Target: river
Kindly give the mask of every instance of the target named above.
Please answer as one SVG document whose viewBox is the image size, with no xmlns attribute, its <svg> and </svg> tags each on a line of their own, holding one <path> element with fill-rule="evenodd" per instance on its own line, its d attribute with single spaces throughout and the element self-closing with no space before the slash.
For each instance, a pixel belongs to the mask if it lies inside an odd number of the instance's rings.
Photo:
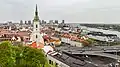
<svg viewBox="0 0 120 67">
<path fill-rule="evenodd" d="M 120 39 L 120 32 L 116 31 L 112 30 L 114 31 L 110 30 L 106 30 L 94 28 L 84 27 L 86 26 L 82 26 L 80 27 L 86 29 L 90 31 L 95 31 L 102 32 L 106 34 L 116 34 Z"/>
</svg>

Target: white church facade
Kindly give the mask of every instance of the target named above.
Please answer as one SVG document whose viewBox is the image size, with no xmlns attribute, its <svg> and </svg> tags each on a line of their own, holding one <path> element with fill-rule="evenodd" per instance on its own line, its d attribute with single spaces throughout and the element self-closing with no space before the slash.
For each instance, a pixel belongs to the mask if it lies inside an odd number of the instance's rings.
<svg viewBox="0 0 120 67">
<path fill-rule="evenodd" d="M 37 9 L 37 5 L 36 4 L 36 9 L 34 18 L 33 23 L 33 30 L 30 37 L 31 37 L 30 40 L 31 41 L 33 42 L 31 43 L 36 43 L 36 47 L 40 47 L 41 48 L 40 46 L 44 47 L 44 40 L 42 36 L 42 34 L 40 34 L 40 22 Z"/>
</svg>

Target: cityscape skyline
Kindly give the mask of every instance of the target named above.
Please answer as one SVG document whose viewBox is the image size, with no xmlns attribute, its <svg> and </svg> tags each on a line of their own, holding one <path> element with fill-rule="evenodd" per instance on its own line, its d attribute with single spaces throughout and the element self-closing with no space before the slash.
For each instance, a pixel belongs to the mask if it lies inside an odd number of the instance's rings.
<svg viewBox="0 0 120 67">
<path fill-rule="evenodd" d="M 34 10 L 34 12 L 29 15 L 34 15 L 32 19 L 25 19 L 23 18 L 27 17 L 28 12 L 27 14 L 23 14 L 26 16 L 20 17 L 22 15 L 18 15 L 19 11 L 20 10 L 16 10 L 16 13 L 13 13 L 13 17 L 15 14 L 17 19 L 19 16 L 20 20 L 17 23 L 13 20 L 15 19 L 9 20 L 5 23 L 0 23 L 0 66 L 3 67 L 27 67 L 25 66 L 32 67 L 120 67 L 120 25 L 118 24 L 103 24 L 103 21 L 102 24 L 90 24 L 89 22 L 83 23 L 85 22 L 79 23 L 67 23 L 69 22 L 63 19 L 60 22 L 59 16 L 54 17 L 47 21 L 44 19 L 38 18 L 42 15 L 39 14 L 40 12 L 36 3 L 36 6 Z M 87 2 L 92 0 L 87 0 L 83 1 L 81 0 L 81 2 Z M 68 17 L 70 18 L 75 17 L 72 20 L 77 17 L 72 16 Z M 59 13 L 56 15 L 60 15 Z M 44 17 L 48 15 L 46 13 L 46 15 Z M 55 5 L 60 5 L 59 6 L 61 5 L 57 4 Z M 76 1 L 73 2 L 77 2 L 77 0 Z M 63 18 L 67 19 L 64 17 L 63 17 Z M 72 11 L 67 11 L 70 12 Z M 32 16 L 28 17 L 29 18 Z"/>
<path fill-rule="evenodd" d="M 33 16 L 34 16 L 34 12 L 33 12 L 35 9 L 34 10 L 35 4 L 38 4 L 39 14 L 41 20 L 65 20 L 67 22 L 83 22 L 92 23 L 90 22 L 94 23 L 101 22 L 99 23 L 104 22 L 111 23 L 118 23 L 120 22 L 119 18 L 120 16 L 119 11 L 120 13 L 120 9 L 119 0 L 114 1 L 112 0 L 103 0 L 105 1 L 101 0 L 96 0 L 98 1 L 92 0 L 65 0 L 67 1 L 56 0 L 58 1 L 54 0 L 50 1 L 46 0 L 34 0 L 36 1 L 28 0 L 30 1 L 26 0 L 17 0 L 19 1 L 12 0 L 6 1 L 8 0 L 1 0 L 0 4 L 4 6 L 0 6 L 1 12 L 0 10 L 1 15 L 0 16 L 0 20 L 1 22 L 11 20 L 17 21 L 22 20 L 32 20 Z M 25 2 L 30 2 L 28 3 Z"/>
</svg>

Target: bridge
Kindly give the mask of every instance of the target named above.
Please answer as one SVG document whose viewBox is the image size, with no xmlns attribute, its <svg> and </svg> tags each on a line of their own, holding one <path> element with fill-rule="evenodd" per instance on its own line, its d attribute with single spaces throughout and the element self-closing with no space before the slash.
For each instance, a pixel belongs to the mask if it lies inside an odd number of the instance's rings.
<svg viewBox="0 0 120 67">
<path fill-rule="evenodd" d="M 118 47 L 113 46 L 109 46 L 97 47 L 90 47 L 84 48 L 76 47 L 72 46 L 74 47 L 62 47 L 63 50 L 67 50 L 79 52 L 87 52 L 85 51 L 92 52 L 120 52 L 120 47 L 116 46 Z"/>
<path fill-rule="evenodd" d="M 117 54 L 117 52 L 120 52 L 120 45 L 118 46 L 103 46 L 89 47 L 80 47 L 70 46 L 65 44 L 65 46 L 57 48 L 59 49 L 57 50 L 60 50 L 64 52 L 66 52 L 70 54 L 79 54 L 83 55 L 81 54 L 86 55 L 86 54 L 89 55 L 93 55 L 106 57 L 114 59 L 116 59 L 120 60 L 120 56 L 112 54 L 107 54 L 109 53 L 113 53 L 113 52 Z"/>
<path fill-rule="evenodd" d="M 93 55 L 105 57 L 112 58 L 113 59 L 120 60 L 120 56 L 111 54 L 99 52 L 89 51 L 85 51 L 83 52 L 79 51 L 75 51 L 71 50 L 71 51 L 66 50 L 62 51 L 70 54 L 75 54 L 88 55 Z"/>
<path fill-rule="evenodd" d="M 70 51 L 82 52 L 107 52 L 105 53 L 109 52 L 107 53 L 112 52 L 120 52 L 120 49 L 80 49 L 78 50 L 72 50 Z"/>
</svg>

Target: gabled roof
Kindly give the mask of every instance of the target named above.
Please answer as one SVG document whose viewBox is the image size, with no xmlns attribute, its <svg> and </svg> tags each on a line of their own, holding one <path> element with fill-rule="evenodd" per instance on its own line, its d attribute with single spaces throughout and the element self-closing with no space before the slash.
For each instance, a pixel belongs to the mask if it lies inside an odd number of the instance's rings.
<svg viewBox="0 0 120 67">
<path fill-rule="evenodd" d="M 29 32 L 25 31 L 20 31 L 16 33 L 19 35 L 22 36 L 30 36 Z"/>
</svg>

